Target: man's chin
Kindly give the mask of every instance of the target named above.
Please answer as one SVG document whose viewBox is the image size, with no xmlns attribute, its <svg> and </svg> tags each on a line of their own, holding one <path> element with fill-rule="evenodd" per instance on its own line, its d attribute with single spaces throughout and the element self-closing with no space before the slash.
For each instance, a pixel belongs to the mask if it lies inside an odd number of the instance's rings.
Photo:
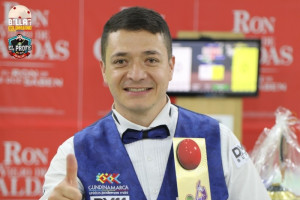
<svg viewBox="0 0 300 200">
<path fill-rule="evenodd" d="M 137 112 L 143 113 L 144 112 L 148 110 L 149 108 L 150 107 L 142 103 L 140 104 L 137 103 L 131 106 L 130 107 L 132 111 Z"/>
<path fill-rule="evenodd" d="M 151 105 L 148 105 L 150 104 L 144 101 L 142 102 L 138 102 L 134 101 L 136 102 L 129 102 L 131 103 L 127 105 L 127 109 L 133 112 L 138 114 L 139 112 L 140 114 L 147 113 L 150 109 L 151 111 Z"/>
</svg>

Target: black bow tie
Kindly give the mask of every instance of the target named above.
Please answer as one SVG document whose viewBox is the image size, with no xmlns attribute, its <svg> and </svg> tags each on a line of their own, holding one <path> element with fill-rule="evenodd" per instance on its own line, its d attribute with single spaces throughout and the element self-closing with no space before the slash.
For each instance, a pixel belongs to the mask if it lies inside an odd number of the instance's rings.
<svg viewBox="0 0 300 200">
<path fill-rule="evenodd" d="M 122 136 L 122 141 L 124 144 L 128 144 L 139 140 L 146 139 L 163 139 L 169 136 L 170 136 L 169 130 L 167 126 L 165 125 L 161 125 L 147 130 L 140 130 L 140 131 L 132 129 L 127 129 Z"/>
</svg>

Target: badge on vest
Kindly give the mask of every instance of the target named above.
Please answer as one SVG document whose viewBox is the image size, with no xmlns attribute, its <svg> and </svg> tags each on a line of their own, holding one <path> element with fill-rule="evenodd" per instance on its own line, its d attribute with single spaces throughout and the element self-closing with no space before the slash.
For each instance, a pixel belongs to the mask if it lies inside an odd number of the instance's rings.
<svg viewBox="0 0 300 200">
<path fill-rule="evenodd" d="M 120 181 L 120 178 L 121 174 L 117 173 L 99 173 L 94 177 L 97 177 L 95 181 L 100 184 L 89 185 L 88 188 L 88 192 L 91 197 L 89 198 L 92 200 L 130 200 L 129 195 L 129 189 L 128 185 L 124 184 Z"/>
<path fill-rule="evenodd" d="M 245 150 L 241 144 L 236 144 L 238 145 L 233 146 L 231 150 L 231 155 L 237 167 L 239 168 L 245 164 L 249 160 L 249 156 L 247 152 Z"/>
<path fill-rule="evenodd" d="M 175 166 L 177 183 L 178 193 L 178 200 L 211 200 L 209 178 L 207 160 L 206 146 L 205 139 L 201 138 L 173 138 L 173 150 L 175 161 Z"/>
<path fill-rule="evenodd" d="M 129 197 L 127 196 L 103 196 L 105 197 L 99 196 L 101 197 L 91 197 L 91 200 L 129 200 Z"/>
</svg>

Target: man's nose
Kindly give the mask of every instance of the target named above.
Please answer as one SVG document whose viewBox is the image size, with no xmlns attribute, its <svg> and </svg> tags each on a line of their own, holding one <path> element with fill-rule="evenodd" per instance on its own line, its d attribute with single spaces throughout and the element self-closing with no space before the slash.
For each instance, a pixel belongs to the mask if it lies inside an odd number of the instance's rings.
<svg viewBox="0 0 300 200">
<path fill-rule="evenodd" d="M 147 75 L 146 71 L 145 70 L 144 66 L 140 65 L 142 64 L 137 63 L 133 63 L 131 67 L 130 66 L 129 70 L 127 74 L 127 77 L 135 81 L 139 81 L 145 79 Z"/>
</svg>

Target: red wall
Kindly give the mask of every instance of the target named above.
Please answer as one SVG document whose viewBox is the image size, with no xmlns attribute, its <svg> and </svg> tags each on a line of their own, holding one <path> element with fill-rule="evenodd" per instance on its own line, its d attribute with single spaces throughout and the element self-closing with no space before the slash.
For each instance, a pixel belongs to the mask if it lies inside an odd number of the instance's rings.
<svg viewBox="0 0 300 200">
<path fill-rule="evenodd" d="M 172 36 L 175 37 L 179 31 L 221 31 L 243 33 L 248 37 L 261 38 L 263 46 L 262 50 L 260 85 L 260 93 L 258 98 L 243 98 L 243 144 L 247 149 L 251 150 L 258 136 L 265 127 L 271 128 L 275 122 L 274 113 L 279 106 L 283 106 L 300 115 L 300 96 L 298 90 L 300 83 L 298 76 L 300 72 L 299 50 L 300 46 L 300 29 L 295 22 L 300 18 L 300 5 L 298 0 L 282 1 L 245 1 L 227 0 L 226 4 L 216 0 L 204 1 L 196 0 L 192 1 L 168 0 L 164 1 L 152 0 L 145 1 L 139 0 L 89 1 L 80 0 L 48 1 L 33 0 L 29 1 L 6 1 L 0 0 L 0 199 L 38 199 L 42 191 L 43 175 L 56 151 L 59 144 L 79 130 L 105 115 L 111 109 L 112 99 L 107 87 L 103 83 L 98 62 L 100 54 L 100 37 L 104 23 L 114 13 L 125 7 L 138 5 L 154 9 L 161 13 L 169 24 Z M 32 39 L 33 49 L 30 56 L 24 59 L 15 59 L 8 54 L 7 41 L 10 36 L 7 30 L 7 21 L 8 13 L 12 6 L 18 4 L 27 6 L 32 12 L 33 35 Z"/>
</svg>

